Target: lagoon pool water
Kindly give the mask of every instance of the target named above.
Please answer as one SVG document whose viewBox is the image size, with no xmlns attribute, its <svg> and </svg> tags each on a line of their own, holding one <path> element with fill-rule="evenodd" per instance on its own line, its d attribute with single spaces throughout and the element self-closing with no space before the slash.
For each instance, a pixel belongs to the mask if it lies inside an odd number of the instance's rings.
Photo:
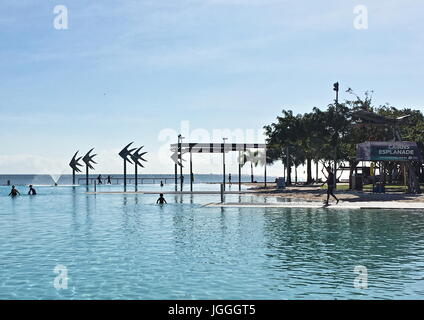
<svg viewBox="0 0 424 320">
<path fill-rule="evenodd" d="M 9 187 L 0 187 L 0 299 L 395 299 L 424 299 L 424 212 L 379 210 L 344 210 L 269 208 L 204 208 L 204 204 L 219 201 L 219 195 L 165 195 L 168 205 L 160 206 L 155 204 L 158 195 L 128 194 L 85 194 L 85 187 L 37 187 L 38 195 L 32 197 L 25 195 L 26 187 L 18 187 L 23 195 L 12 199 L 8 197 Z M 354 272 L 355 266 L 366 266 L 368 274 L 368 289 L 355 288 L 354 281 L 358 274 Z M 56 289 L 54 268 L 59 265 L 66 267 L 68 279 L 66 289 Z M 274 198 L 228 195 L 225 201 L 278 201 Z M 101 186 L 99 191 L 120 190 L 119 186 Z M 139 187 L 146 190 L 160 189 L 151 185 Z"/>
</svg>

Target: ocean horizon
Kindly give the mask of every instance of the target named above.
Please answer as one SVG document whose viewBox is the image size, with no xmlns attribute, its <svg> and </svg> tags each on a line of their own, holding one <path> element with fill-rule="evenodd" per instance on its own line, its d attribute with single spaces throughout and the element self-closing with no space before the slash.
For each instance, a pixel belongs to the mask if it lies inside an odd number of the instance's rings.
<svg viewBox="0 0 424 320">
<path fill-rule="evenodd" d="M 72 175 L 70 174 L 57 175 L 53 174 L 0 174 L 0 185 L 8 185 L 8 180 L 10 185 L 53 185 L 56 183 L 59 185 L 72 185 Z M 139 183 L 146 184 L 159 184 L 161 180 L 165 184 L 170 184 L 174 183 L 174 174 L 139 174 L 138 177 Z M 222 183 L 222 174 L 194 174 L 194 183 Z M 101 174 L 103 183 L 107 182 L 107 177 L 110 175 L 112 184 L 123 184 L 123 174 L 105 174 Z M 85 174 L 76 174 L 76 184 L 85 184 Z M 251 175 L 241 175 L 241 182 L 251 182 Z M 127 180 L 129 184 L 134 183 L 135 175 L 133 174 L 127 174 Z M 260 183 L 264 182 L 264 176 L 257 175 L 259 176 L 254 176 L 254 181 Z M 190 184 L 190 174 L 184 174 L 184 184 Z M 99 174 L 89 174 L 90 183 L 97 178 Z M 238 183 L 238 175 L 232 175 L 232 183 Z M 276 179 L 273 177 L 267 177 L 267 182 L 272 182 Z M 226 175 L 226 182 L 228 182 L 228 175 Z M 180 175 L 178 173 L 178 184 Z"/>
</svg>

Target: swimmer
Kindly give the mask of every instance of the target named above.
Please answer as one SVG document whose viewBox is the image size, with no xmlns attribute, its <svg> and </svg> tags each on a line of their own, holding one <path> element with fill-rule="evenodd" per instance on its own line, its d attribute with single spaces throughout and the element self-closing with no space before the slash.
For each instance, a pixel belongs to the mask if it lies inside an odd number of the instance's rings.
<svg viewBox="0 0 424 320">
<path fill-rule="evenodd" d="M 9 196 L 14 197 L 18 195 L 20 195 L 19 191 L 16 189 L 14 185 L 13 185 L 10 193 Z"/>
<path fill-rule="evenodd" d="M 158 199 L 156 203 L 159 204 L 157 203 L 161 204 L 165 204 L 163 203 L 167 204 L 167 203 L 164 197 L 163 198 L 163 194 L 161 193 L 159 198 Z"/>
<path fill-rule="evenodd" d="M 28 195 L 36 195 L 37 194 L 35 188 L 34 190 L 33 185 L 29 185 L 29 190 Z"/>
</svg>

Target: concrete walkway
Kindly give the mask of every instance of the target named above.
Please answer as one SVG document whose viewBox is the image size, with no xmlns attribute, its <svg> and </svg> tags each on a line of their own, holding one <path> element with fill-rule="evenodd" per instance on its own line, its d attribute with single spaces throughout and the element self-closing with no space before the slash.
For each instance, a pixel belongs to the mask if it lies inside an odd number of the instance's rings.
<svg viewBox="0 0 424 320">
<path fill-rule="evenodd" d="M 159 194 L 161 193 L 165 195 L 166 194 L 187 195 L 195 194 L 210 195 L 220 195 L 220 191 L 192 191 L 194 192 L 188 191 L 165 191 L 159 190 L 157 191 L 126 191 L 128 192 L 120 191 L 112 191 L 90 192 L 86 192 L 86 194 Z M 233 194 L 252 194 L 251 192 L 247 191 L 226 191 L 225 190 L 224 195 Z"/>
<path fill-rule="evenodd" d="M 390 201 L 384 202 L 339 202 L 339 204 L 331 204 L 327 206 L 320 202 L 287 202 L 265 203 L 211 203 L 204 206 L 207 207 L 223 207 L 246 208 L 317 208 L 336 209 L 340 210 L 347 209 L 384 209 L 407 210 L 424 210 L 424 203 L 420 202 L 394 202 Z"/>
</svg>

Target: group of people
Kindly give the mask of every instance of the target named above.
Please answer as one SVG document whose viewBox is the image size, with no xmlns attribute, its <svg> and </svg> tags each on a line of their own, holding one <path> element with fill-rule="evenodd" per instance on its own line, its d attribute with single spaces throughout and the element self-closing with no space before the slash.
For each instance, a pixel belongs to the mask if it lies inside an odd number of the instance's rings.
<svg viewBox="0 0 424 320">
<path fill-rule="evenodd" d="M 97 178 L 97 184 L 102 184 L 102 176 L 99 174 Z M 107 184 L 111 184 L 111 177 L 109 174 L 107 177 Z"/>
<path fill-rule="evenodd" d="M 18 191 L 14 185 L 13 185 L 11 190 L 9 194 L 9 196 L 14 197 L 21 194 L 20 193 L 19 191 Z M 35 189 L 34 187 L 33 189 L 33 185 L 29 185 L 29 188 L 28 195 L 36 195 L 37 193 Z"/>
</svg>

